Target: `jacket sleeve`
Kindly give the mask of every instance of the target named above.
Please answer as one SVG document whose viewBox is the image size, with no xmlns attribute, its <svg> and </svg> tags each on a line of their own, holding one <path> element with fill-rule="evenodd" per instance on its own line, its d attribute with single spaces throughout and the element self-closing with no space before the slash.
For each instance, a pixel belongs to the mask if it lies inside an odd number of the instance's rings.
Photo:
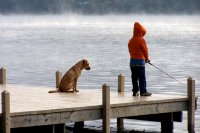
<svg viewBox="0 0 200 133">
<path fill-rule="evenodd" d="M 142 40 L 141 47 L 140 47 L 143 54 L 145 58 L 145 61 L 148 61 L 149 59 L 148 48 L 145 40 L 143 38 Z"/>
<path fill-rule="evenodd" d="M 133 45 L 132 47 L 133 41 L 131 38 L 128 43 L 128 49 L 130 56 L 131 59 L 133 51 Z"/>
</svg>

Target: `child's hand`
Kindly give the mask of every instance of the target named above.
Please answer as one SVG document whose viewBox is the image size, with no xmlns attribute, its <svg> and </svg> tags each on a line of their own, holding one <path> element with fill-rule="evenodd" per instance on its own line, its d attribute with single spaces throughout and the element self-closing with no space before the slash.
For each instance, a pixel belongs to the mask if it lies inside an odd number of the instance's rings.
<svg viewBox="0 0 200 133">
<path fill-rule="evenodd" d="M 149 58 L 147 61 L 146 59 L 146 63 L 150 63 L 150 62 Z"/>
</svg>

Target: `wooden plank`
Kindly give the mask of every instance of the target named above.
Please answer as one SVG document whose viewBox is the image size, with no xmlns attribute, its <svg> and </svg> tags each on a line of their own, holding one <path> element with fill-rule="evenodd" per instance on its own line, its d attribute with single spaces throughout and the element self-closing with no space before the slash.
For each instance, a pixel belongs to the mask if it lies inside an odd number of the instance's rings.
<svg viewBox="0 0 200 133">
<path fill-rule="evenodd" d="M 63 123 L 77 122 L 80 121 L 93 120 L 102 119 L 102 110 L 100 107 L 99 109 L 89 110 L 76 111 L 66 112 L 54 113 L 50 114 L 23 116 L 19 116 L 11 117 L 11 126 L 14 127 L 25 127 L 32 126 L 47 125 Z M 138 106 L 111 108 L 111 115 L 110 117 L 114 118 L 128 116 L 148 115 L 150 114 L 163 113 L 176 111 L 179 109 L 174 108 L 174 106 L 176 106 L 178 104 L 180 110 L 187 110 L 187 106 L 185 102 L 182 102 L 183 106 L 180 106 L 181 103 L 174 104 L 175 103 L 170 103 L 163 106 L 163 104 L 157 105 L 158 104 L 150 105 L 142 105 Z M 168 108 L 170 105 L 171 109 L 166 109 L 166 105 Z M 148 110 L 150 111 L 143 111 L 144 109 Z"/>
<path fill-rule="evenodd" d="M 45 114 L 29 115 L 19 116 L 11 117 L 11 128 L 24 127 L 38 126 L 45 125 L 49 125 L 60 124 L 61 122 L 60 123 L 61 118 L 60 113 L 52 113 L 50 114 Z"/>
<path fill-rule="evenodd" d="M 11 106 L 10 110 L 11 114 L 11 127 L 23 127 L 44 125 L 65 123 L 70 122 L 77 122 L 81 121 L 102 119 L 102 95 L 101 90 L 82 90 L 78 93 L 55 93 L 49 94 L 48 91 L 56 88 L 48 87 L 22 86 L 10 85 L 6 85 L 6 87 L 0 86 L 1 89 L 7 89 L 11 94 Z M 187 109 L 188 98 L 185 96 L 155 94 L 150 97 L 134 97 L 129 93 L 124 93 L 110 92 L 110 107 L 111 112 L 110 117 L 115 118 L 129 116 L 145 115 L 147 114 L 162 113 L 182 111 Z"/>
<path fill-rule="evenodd" d="M 102 119 L 102 110 L 100 107 L 99 109 L 95 109 L 83 110 L 76 111 L 66 112 L 61 113 L 61 121 L 62 123 L 75 122 L 83 121 L 92 120 Z"/>
<path fill-rule="evenodd" d="M 94 109 L 92 108 L 97 108 L 101 107 L 102 103 L 101 102 L 101 95 L 100 91 L 84 90 L 82 90 L 82 92 L 74 94 L 64 93 L 58 93 L 50 94 L 49 95 L 48 90 L 53 88 L 40 88 L 32 89 L 31 87 L 27 88 L 23 88 L 15 88 L 17 89 L 4 88 L 11 91 L 11 103 L 13 107 L 11 107 L 11 113 L 15 113 L 18 114 L 18 112 L 24 114 L 22 113 L 26 111 L 27 108 L 27 113 L 30 114 L 29 110 L 30 109 L 32 110 L 31 114 L 33 114 L 37 113 L 37 109 L 38 109 L 38 113 L 42 113 L 39 111 L 47 112 L 45 113 L 52 112 L 56 112 L 62 110 L 81 110 L 84 108 L 88 109 L 89 108 Z M 187 101 L 187 97 L 183 96 L 177 96 L 165 95 L 155 94 L 154 96 L 146 98 L 142 97 L 132 97 L 132 95 L 128 93 L 120 94 L 112 92 L 111 93 L 111 107 L 120 106 L 138 105 L 141 104 L 150 104 L 162 102 L 186 101 Z M 35 111 L 31 109 L 36 109 L 36 113 Z M 40 100 L 42 96 L 43 100 Z M 87 96 L 89 95 L 90 97 Z M 30 105 L 31 102 L 31 107 Z"/>
<path fill-rule="evenodd" d="M 98 91 L 94 92 L 86 90 L 83 91 L 77 94 L 71 94 L 61 93 L 49 94 L 47 89 L 41 87 L 41 89 L 34 89 L 30 88 L 22 88 L 10 89 L 11 93 L 11 116 L 18 115 L 23 115 L 46 113 L 65 111 L 72 111 L 88 109 L 92 109 L 99 108 L 102 106 L 101 97 L 101 93 Z M 116 93 L 111 93 L 111 107 L 128 106 L 144 104 L 150 104 L 163 102 L 187 101 L 187 98 L 183 96 L 158 95 L 155 94 L 154 96 L 147 98 L 140 98 L 142 97 L 135 98 L 128 94 L 123 94 L 123 95 Z M 40 100 L 42 96 L 43 100 Z M 90 97 L 87 96 L 89 95 Z"/>
<path fill-rule="evenodd" d="M 111 108 L 111 117 L 113 118 L 120 117 L 135 116 L 144 115 L 153 114 L 157 114 L 171 112 L 175 112 L 187 110 L 187 102 L 172 102 L 170 103 L 165 103 L 149 104 L 143 104 L 135 106 L 129 106 L 119 107 Z"/>
<path fill-rule="evenodd" d="M 70 119 L 75 122 L 82 121 L 93 120 L 102 119 L 102 115 L 103 117 L 102 112 L 102 108 L 100 108 L 98 109 L 90 110 L 78 111 L 71 113 Z"/>
<path fill-rule="evenodd" d="M 50 125 L 64 123 L 78 122 L 79 121 L 94 120 L 101 119 L 102 117 L 102 109 L 97 109 L 99 110 L 91 110 L 79 111 L 63 112 L 59 113 L 43 114 L 44 115 L 40 114 L 31 115 L 17 116 L 11 117 L 11 126 L 12 128 L 23 127 L 37 126 L 44 125 Z"/>
</svg>

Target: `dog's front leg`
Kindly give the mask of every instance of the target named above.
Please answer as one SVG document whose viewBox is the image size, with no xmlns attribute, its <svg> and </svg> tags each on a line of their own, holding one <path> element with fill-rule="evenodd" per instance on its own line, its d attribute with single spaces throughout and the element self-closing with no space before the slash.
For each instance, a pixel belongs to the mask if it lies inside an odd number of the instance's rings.
<svg viewBox="0 0 200 133">
<path fill-rule="evenodd" d="M 74 84 L 75 82 L 74 87 L 75 92 L 79 92 L 79 90 L 77 90 L 77 83 L 78 79 L 75 79 Z"/>
</svg>

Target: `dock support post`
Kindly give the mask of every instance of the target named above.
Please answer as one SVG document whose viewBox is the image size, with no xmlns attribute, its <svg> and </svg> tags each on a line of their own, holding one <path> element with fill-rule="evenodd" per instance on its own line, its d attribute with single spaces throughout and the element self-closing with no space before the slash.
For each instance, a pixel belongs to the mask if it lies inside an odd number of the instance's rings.
<svg viewBox="0 0 200 133">
<path fill-rule="evenodd" d="M 55 125 L 54 126 L 54 133 L 65 133 L 65 124 L 57 124 Z"/>
<path fill-rule="evenodd" d="M 173 113 L 165 113 L 167 114 L 163 114 L 163 117 L 161 121 L 161 133 L 173 133 Z"/>
<path fill-rule="evenodd" d="M 195 133 L 194 126 L 195 128 L 195 116 L 194 118 L 195 112 L 195 80 L 193 80 L 190 76 L 187 80 L 187 93 L 189 102 L 188 105 L 188 116 L 187 114 L 188 120 L 188 133 Z"/>
<path fill-rule="evenodd" d="M 81 122 L 75 122 L 74 127 L 74 133 L 78 133 L 83 129 L 84 125 L 84 121 L 79 121 Z"/>
<path fill-rule="evenodd" d="M 118 92 L 122 92 L 123 94 L 124 90 L 124 85 L 125 77 L 121 74 L 119 75 L 118 76 Z"/>
<path fill-rule="evenodd" d="M 0 84 L 6 84 L 6 69 L 2 67 L 0 70 Z"/>
<path fill-rule="evenodd" d="M 2 101 L 2 133 L 10 133 L 10 93 L 6 90 L 5 90 L 1 93 Z"/>
<path fill-rule="evenodd" d="M 121 74 L 119 75 L 118 76 L 118 92 L 120 93 L 124 93 L 124 85 L 125 77 Z M 117 118 L 117 130 L 120 131 L 118 132 L 123 131 L 124 127 L 124 122 L 123 118 Z"/>
<path fill-rule="evenodd" d="M 102 87 L 102 100 L 103 114 L 102 112 L 103 116 L 103 132 L 106 133 L 110 133 L 110 86 L 107 86 L 105 83 Z"/>
<path fill-rule="evenodd" d="M 62 78 L 62 73 L 58 71 L 56 71 L 56 88 L 59 88 L 59 85 Z"/>
<path fill-rule="evenodd" d="M 55 126 L 54 124 L 54 129 L 53 129 L 55 133 L 64 133 L 65 131 L 65 124 L 56 124 Z M 56 88 L 59 88 L 60 82 L 62 78 L 62 73 L 58 71 L 56 71 Z"/>
</svg>

